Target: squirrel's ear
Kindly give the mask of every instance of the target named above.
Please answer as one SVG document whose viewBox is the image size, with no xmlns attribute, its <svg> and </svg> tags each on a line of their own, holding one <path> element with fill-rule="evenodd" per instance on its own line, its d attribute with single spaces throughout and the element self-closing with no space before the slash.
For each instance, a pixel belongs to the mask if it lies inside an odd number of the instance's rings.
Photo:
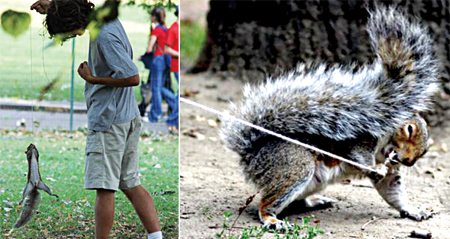
<svg viewBox="0 0 450 239">
<path fill-rule="evenodd" d="M 416 125 L 412 124 L 406 124 L 404 127 L 404 131 L 408 138 L 412 138 L 411 137 L 416 134 L 416 129 L 417 129 Z"/>
</svg>

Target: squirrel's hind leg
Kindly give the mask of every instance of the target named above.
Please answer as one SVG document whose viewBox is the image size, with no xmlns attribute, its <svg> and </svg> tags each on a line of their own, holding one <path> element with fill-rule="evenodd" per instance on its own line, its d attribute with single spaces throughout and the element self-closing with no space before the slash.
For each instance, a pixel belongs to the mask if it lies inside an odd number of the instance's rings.
<svg viewBox="0 0 450 239">
<path fill-rule="evenodd" d="M 26 185 L 26 186 L 23 192 L 23 196 L 21 202 L 20 200 L 19 205 L 21 205 L 24 201 L 27 196 L 32 192 L 35 187 L 29 182 Z"/>
<path fill-rule="evenodd" d="M 259 214 L 261 222 L 267 227 L 272 228 L 279 230 L 283 228 L 285 223 L 277 218 L 277 214 L 278 214 L 291 203 L 299 198 L 306 198 L 310 192 L 309 188 L 312 181 L 313 173 L 286 188 L 286 190 L 282 191 L 274 190 L 270 190 L 264 193 L 261 200 L 259 207 Z"/>
<path fill-rule="evenodd" d="M 245 170 L 250 175 L 257 175 L 253 180 L 260 189 L 262 196 L 259 208 L 259 215 L 263 224 L 268 227 L 277 229 L 282 229 L 284 225 L 283 221 L 277 219 L 277 215 L 286 207 L 291 203 L 299 198 L 305 198 L 313 192 L 315 187 L 313 177 L 315 170 L 315 166 L 314 155 L 308 150 L 288 142 L 271 142 L 266 145 L 255 155 L 250 163 Z"/>
<path fill-rule="evenodd" d="M 40 181 L 37 186 L 37 188 L 43 190 L 48 194 L 51 196 L 55 196 L 56 198 L 60 198 L 57 195 L 52 193 L 50 188 L 41 181 Z"/>
</svg>

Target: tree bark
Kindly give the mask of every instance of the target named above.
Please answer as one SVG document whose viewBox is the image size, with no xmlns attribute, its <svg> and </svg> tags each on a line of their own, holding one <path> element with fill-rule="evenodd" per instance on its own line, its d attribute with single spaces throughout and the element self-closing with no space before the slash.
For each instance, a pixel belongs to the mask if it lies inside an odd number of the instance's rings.
<svg viewBox="0 0 450 239">
<path fill-rule="evenodd" d="M 189 72 L 194 73 L 209 71 L 215 73 L 224 73 L 230 76 L 253 82 L 263 80 L 269 75 L 273 76 L 296 66 L 298 62 L 315 61 L 331 63 L 352 63 L 363 64 L 373 61 L 374 57 L 366 30 L 368 15 L 367 9 L 373 9 L 376 4 L 399 6 L 411 15 L 416 16 L 427 26 L 435 41 L 436 54 L 443 64 L 441 79 L 443 87 L 443 91 L 439 98 L 435 109 L 425 116 L 432 125 L 437 125 L 450 117 L 447 112 L 450 107 L 448 96 L 450 92 L 450 0 L 391 0 L 387 1 L 373 0 L 327 0 L 323 1 L 311 0 L 271 0 L 257 1 L 221 0 L 210 0 L 210 10 L 207 16 L 208 32 L 205 44 L 196 64 Z"/>
</svg>

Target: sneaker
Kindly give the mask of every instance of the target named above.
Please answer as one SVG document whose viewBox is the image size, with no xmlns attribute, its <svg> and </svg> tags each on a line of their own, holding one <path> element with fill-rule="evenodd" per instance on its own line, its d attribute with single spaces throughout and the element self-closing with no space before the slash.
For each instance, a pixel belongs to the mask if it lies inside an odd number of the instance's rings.
<svg viewBox="0 0 450 239">
<path fill-rule="evenodd" d="M 175 126 L 168 126 L 168 128 L 169 132 L 173 135 L 178 135 L 179 133 L 178 128 Z"/>
</svg>

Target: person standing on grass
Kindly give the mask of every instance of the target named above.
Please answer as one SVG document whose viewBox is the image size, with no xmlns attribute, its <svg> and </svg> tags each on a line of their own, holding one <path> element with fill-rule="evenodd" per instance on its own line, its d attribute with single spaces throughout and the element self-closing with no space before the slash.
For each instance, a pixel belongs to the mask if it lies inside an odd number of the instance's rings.
<svg viewBox="0 0 450 239">
<path fill-rule="evenodd" d="M 165 80 L 170 80 L 170 78 L 167 79 L 168 74 L 165 74 L 166 70 L 169 66 L 168 62 L 169 56 L 164 54 L 164 49 L 167 37 L 167 30 L 165 26 L 165 12 L 163 8 L 156 8 L 151 11 L 151 22 L 158 25 L 152 29 L 148 47 L 147 48 L 147 53 L 155 52 L 154 53 L 151 70 L 151 88 L 152 92 L 151 109 L 148 117 L 149 121 L 155 123 L 161 121 L 163 116 L 162 107 L 162 103 L 163 97 L 171 110 L 171 111 L 167 117 L 166 122 L 171 133 L 173 128 L 178 126 L 178 97 L 169 89 L 164 87 Z"/>
<path fill-rule="evenodd" d="M 78 71 L 79 75 L 86 81 L 85 90 L 85 96 L 88 112 L 88 133 L 86 141 L 86 164 L 84 188 L 97 191 L 95 207 L 95 237 L 99 239 L 108 238 L 114 219 L 114 193 L 120 189 L 125 194 L 132 204 L 148 233 L 148 239 L 162 239 L 162 233 L 154 203 L 148 191 L 140 185 L 140 180 L 138 174 L 138 147 L 141 125 L 139 113 L 132 87 L 140 84 L 138 69 L 132 61 L 132 49 L 126 34 L 119 20 L 117 18 L 104 25 L 96 39 L 91 41 L 89 47 L 89 60 L 80 64 Z M 31 9 L 47 15 L 44 23 L 51 38 L 59 34 L 63 34 L 73 37 L 83 34 L 87 25 L 90 14 L 95 6 L 86 0 L 40 0 L 32 5 Z"/>
<path fill-rule="evenodd" d="M 169 29 L 167 33 L 167 37 L 165 49 L 165 53 L 171 55 L 171 72 L 173 72 L 178 83 L 179 83 L 179 28 L 178 19 L 179 9 L 177 5 L 175 16 L 177 16 L 177 21 L 175 21 Z M 178 132 L 178 117 L 173 121 L 176 121 L 176 125 L 174 124 L 173 126 L 169 126 L 169 128 L 173 133 L 177 134 Z M 178 91 L 176 95 L 177 99 L 176 101 L 178 105 L 178 96 L 179 88 L 178 86 Z"/>
</svg>

